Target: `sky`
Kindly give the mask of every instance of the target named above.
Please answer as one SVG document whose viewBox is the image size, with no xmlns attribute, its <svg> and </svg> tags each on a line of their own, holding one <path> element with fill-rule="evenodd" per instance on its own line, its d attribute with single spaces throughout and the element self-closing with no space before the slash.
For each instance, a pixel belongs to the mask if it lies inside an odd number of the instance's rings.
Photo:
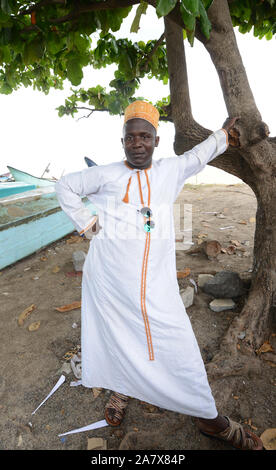
<svg viewBox="0 0 276 470">
<path fill-rule="evenodd" d="M 63 174 L 81 170 L 86 167 L 83 156 L 91 157 L 97 164 L 106 164 L 124 159 L 124 155 L 120 139 L 122 132 L 123 118 L 119 116 L 111 116 L 107 113 L 94 113 L 91 117 L 78 119 L 84 112 L 73 118 L 69 116 L 59 118 L 56 108 L 64 102 L 65 98 L 71 94 L 71 83 L 66 82 L 63 90 L 51 90 L 48 96 L 31 88 L 21 88 L 10 95 L 0 95 L 0 127 L 1 131 L 0 150 L 0 174 L 8 172 L 7 164 L 40 177 L 49 163 L 50 172 L 43 176 L 59 178 Z M 227 116 L 227 111 L 224 103 L 217 73 L 203 46 L 196 40 L 193 48 L 185 41 L 186 55 L 192 107 L 194 118 L 202 125 L 214 131 L 221 127 Z M 269 125 L 271 136 L 276 134 L 275 105 L 275 85 L 276 71 L 275 64 L 276 48 L 275 39 L 270 41 L 257 39 L 250 33 L 243 35 L 235 29 L 238 44 L 252 90 L 263 120 Z M 157 18 L 153 10 L 142 17 L 138 35 L 129 32 L 135 8 L 124 24 L 118 36 L 145 41 L 154 38 L 158 39 L 163 31 L 163 20 Z M 153 159 L 173 157 L 174 126 L 170 123 L 159 122 L 160 143 L 154 154 Z M 208 166 L 205 170 L 195 177 L 190 178 L 188 182 L 195 183 L 235 184 L 242 181 L 222 171 Z M 142 96 L 154 102 L 169 95 L 169 87 L 154 79 L 144 79 L 137 95 Z M 113 76 L 113 66 L 97 71 L 88 66 L 84 72 L 84 77 L 80 86 L 86 88 L 99 84 L 107 87 Z"/>
</svg>

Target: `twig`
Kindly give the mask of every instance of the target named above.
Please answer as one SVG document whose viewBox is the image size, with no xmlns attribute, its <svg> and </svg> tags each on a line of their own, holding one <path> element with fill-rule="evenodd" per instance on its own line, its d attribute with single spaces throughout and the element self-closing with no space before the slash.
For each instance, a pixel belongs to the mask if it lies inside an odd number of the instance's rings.
<svg viewBox="0 0 276 470">
<path fill-rule="evenodd" d="M 94 107 L 94 109 L 86 107 L 75 107 L 75 109 L 80 110 L 85 110 L 89 111 L 89 114 L 88 114 L 77 119 L 77 121 L 83 118 L 89 118 L 93 113 L 97 111 L 98 112 L 103 112 L 103 111 L 107 112 L 108 110 L 107 108 L 101 109 L 95 109 Z"/>
<path fill-rule="evenodd" d="M 164 32 L 156 42 L 154 46 L 150 52 L 147 57 L 147 59 L 143 65 L 142 64 L 142 69 L 146 69 L 151 59 L 155 53 L 158 48 L 162 43 L 165 39 L 165 34 Z"/>
</svg>

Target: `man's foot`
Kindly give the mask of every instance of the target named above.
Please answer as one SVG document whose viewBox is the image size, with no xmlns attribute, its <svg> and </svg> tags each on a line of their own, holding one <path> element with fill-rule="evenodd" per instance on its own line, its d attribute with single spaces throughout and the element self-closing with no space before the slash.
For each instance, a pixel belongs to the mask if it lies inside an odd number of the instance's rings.
<svg viewBox="0 0 276 470">
<path fill-rule="evenodd" d="M 199 418 L 196 419 L 197 424 L 201 432 L 205 435 L 209 437 L 214 437 L 227 442 L 237 449 L 246 450 L 263 450 L 263 444 L 260 438 L 252 432 L 244 429 L 242 425 L 232 420 L 228 417 L 219 416 L 213 420 L 203 420 Z"/>
<path fill-rule="evenodd" d="M 119 426 L 124 418 L 125 410 L 127 406 L 129 398 L 126 396 L 122 394 L 115 392 L 111 395 L 111 396 L 105 407 L 105 418 L 108 423 L 112 426 Z"/>
</svg>

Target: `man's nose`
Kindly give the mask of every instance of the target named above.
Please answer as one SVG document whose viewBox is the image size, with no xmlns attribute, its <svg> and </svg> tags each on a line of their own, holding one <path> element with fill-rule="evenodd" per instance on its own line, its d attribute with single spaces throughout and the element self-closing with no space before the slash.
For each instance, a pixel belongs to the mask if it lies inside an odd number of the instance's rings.
<svg viewBox="0 0 276 470">
<path fill-rule="evenodd" d="M 134 136 L 133 139 L 133 147 L 140 147 L 142 142 L 142 140 L 140 136 Z"/>
</svg>

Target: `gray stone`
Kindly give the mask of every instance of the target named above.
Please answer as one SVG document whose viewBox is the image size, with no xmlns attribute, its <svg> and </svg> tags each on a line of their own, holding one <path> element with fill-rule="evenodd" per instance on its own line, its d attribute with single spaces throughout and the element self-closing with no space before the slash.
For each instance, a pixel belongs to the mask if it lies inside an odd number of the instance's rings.
<svg viewBox="0 0 276 470">
<path fill-rule="evenodd" d="M 75 271 L 82 271 L 86 256 L 86 255 L 87 254 L 82 251 L 76 251 L 74 252 L 73 253 L 72 258 Z"/>
<path fill-rule="evenodd" d="M 213 279 L 209 279 L 202 288 L 204 292 L 216 298 L 233 298 L 238 297 L 246 293 L 243 283 L 241 279 L 237 273 L 229 271 L 221 271 L 214 276 Z"/>
<path fill-rule="evenodd" d="M 243 331 L 239 333 L 237 337 L 240 339 L 244 339 L 246 335 L 245 331 Z"/>
<path fill-rule="evenodd" d="M 215 312 L 219 312 L 235 308 L 236 304 L 235 303 L 232 299 L 228 299 L 222 298 L 224 299 L 214 299 L 209 305 L 210 309 Z"/>
<path fill-rule="evenodd" d="M 71 366 L 69 362 L 64 362 L 58 372 L 60 374 L 64 373 L 68 375 L 69 374 L 72 372 Z"/>
<path fill-rule="evenodd" d="M 202 288 L 205 283 L 214 277 L 214 275 L 208 274 L 199 274 L 198 277 L 198 286 Z"/>
<path fill-rule="evenodd" d="M 190 307 L 193 303 L 194 295 L 194 288 L 189 286 L 184 289 L 181 290 L 180 293 L 182 299 L 185 307 L 186 308 Z"/>
</svg>

